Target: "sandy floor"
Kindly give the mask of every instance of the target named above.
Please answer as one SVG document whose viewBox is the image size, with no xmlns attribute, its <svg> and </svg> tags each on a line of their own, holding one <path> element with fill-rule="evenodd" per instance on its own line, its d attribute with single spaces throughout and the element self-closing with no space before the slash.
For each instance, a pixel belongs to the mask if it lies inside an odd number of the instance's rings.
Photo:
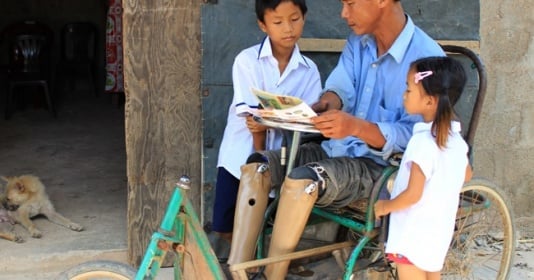
<svg viewBox="0 0 534 280">
<path fill-rule="evenodd" d="M 38 218 L 34 221 L 44 234 L 40 239 L 31 238 L 26 230 L 17 224 L 14 230 L 26 240 L 21 244 L 0 240 L 0 274 L 29 269 L 20 265 L 21 260 L 25 263 L 31 260 L 32 265 L 40 268 L 53 266 L 66 267 L 81 260 L 99 256 L 106 251 L 121 258 L 125 255 L 126 243 L 126 204 L 127 182 L 126 183 L 123 113 L 112 101 L 109 96 L 96 96 L 81 92 L 64 98 L 59 106 L 56 120 L 44 108 L 34 108 L 30 105 L 27 109 L 16 111 L 10 120 L 0 119 L 0 175 L 11 175 L 33 174 L 40 177 L 58 212 L 85 227 L 85 231 L 77 232 L 52 224 L 44 218 Z"/>
</svg>

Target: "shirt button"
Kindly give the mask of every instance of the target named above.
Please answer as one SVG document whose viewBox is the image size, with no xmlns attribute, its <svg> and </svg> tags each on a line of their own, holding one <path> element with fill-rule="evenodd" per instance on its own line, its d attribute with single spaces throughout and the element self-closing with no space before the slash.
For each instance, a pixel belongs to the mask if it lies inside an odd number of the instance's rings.
<svg viewBox="0 0 534 280">
<path fill-rule="evenodd" d="M 374 68 L 378 67 L 377 66 L 377 63 L 373 63 L 372 66 Z"/>
</svg>

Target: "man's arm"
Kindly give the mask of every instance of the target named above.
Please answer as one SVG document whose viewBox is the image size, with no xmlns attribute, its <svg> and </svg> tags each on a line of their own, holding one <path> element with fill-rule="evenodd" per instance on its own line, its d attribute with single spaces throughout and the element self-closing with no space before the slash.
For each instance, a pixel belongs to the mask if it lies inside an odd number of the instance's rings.
<svg viewBox="0 0 534 280">
<path fill-rule="evenodd" d="M 385 145 L 386 141 L 379 128 L 376 124 L 367 121 L 356 117 L 348 113 L 341 111 L 342 107 L 342 102 L 338 95 L 334 92 L 328 91 L 323 94 L 318 102 L 312 105 L 312 108 L 315 112 L 322 113 L 318 116 L 311 119 L 317 129 L 326 137 L 330 138 L 339 139 L 349 136 L 357 137 L 362 140 L 375 149 L 379 150 Z"/>
</svg>

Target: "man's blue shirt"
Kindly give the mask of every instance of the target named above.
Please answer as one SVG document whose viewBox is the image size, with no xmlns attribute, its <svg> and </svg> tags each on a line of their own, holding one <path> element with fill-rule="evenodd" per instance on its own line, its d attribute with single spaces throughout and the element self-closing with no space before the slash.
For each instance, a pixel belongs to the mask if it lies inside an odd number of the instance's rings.
<svg viewBox="0 0 534 280">
<path fill-rule="evenodd" d="M 406 16 L 407 22 L 403 30 L 389 50 L 381 56 L 377 58 L 377 46 L 373 36 L 369 35 L 358 36 L 353 33 L 349 37 L 340 57 L 338 64 L 329 76 L 325 84 L 325 91 L 334 91 L 342 100 L 343 106 L 342 110 L 355 116 L 377 124 L 386 141 L 384 147 L 380 150 L 372 149 L 357 137 L 347 137 L 343 139 L 333 139 L 323 142 L 323 149 L 332 157 L 346 156 L 351 157 L 368 157 L 374 159 L 377 163 L 384 165 L 392 154 L 404 151 L 411 136 L 413 125 L 422 119 L 418 116 L 408 115 L 405 111 L 403 105 L 403 95 L 406 88 L 406 77 L 411 63 L 420 58 L 431 56 L 445 56 L 444 52 L 436 42 L 413 23 L 410 17 Z"/>
</svg>

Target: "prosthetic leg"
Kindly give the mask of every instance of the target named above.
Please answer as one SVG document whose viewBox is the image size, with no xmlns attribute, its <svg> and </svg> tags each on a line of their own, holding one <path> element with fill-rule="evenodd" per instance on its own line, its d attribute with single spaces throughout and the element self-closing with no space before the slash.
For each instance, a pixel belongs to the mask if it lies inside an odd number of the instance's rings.
<svg viewBox="0 0 534 280">
<path fill-rule="evenodd" d="M 241 167 L 242 175 L 241 175 L 237 201 L 235 210 L 234 223 L 230 254 L 228 260 L 228 264 L 237 264 L 254 259 L 254 254 L 259 233 L 263 220 L 268 201 L 268 197 L 271 187 L 271 178 L 267 163 L 249 163 Z"/>
<path fill-rule="evenodd" d="M 278 205 L 276 217 L 269 249 L 268 257 L 277 256 L 293 252 L 297 245 L 305 227 L 313 206 L 317 200 L 319 189 L 318 183 L 309 179 L 292 179 L 287 176 L 281 188 L 280 199 Z M 268 279 L 284 279 L 287 273 L 290 261 L 271 264 L 266 267 L 265 274 Z"/>
</svg>

